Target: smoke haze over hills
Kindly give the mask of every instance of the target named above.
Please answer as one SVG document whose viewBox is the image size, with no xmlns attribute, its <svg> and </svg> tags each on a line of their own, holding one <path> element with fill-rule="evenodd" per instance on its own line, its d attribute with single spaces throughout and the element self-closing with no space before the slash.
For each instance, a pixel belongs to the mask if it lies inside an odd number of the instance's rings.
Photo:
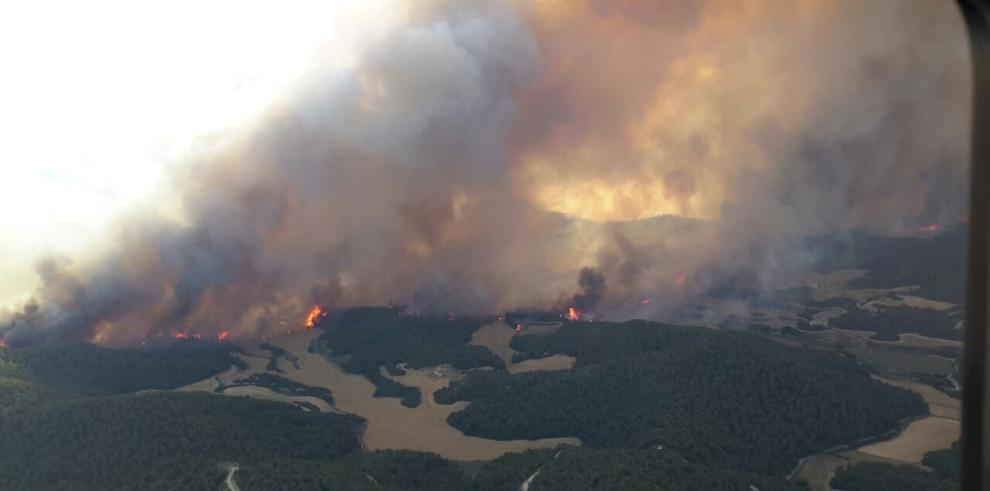
<svg viewBox="0 0 990 491">
<path fill-rule="evenodd" d="M 639 315 L 655 315 L 722 278 L 746 271 L 762 282 L 805 261 L 788 254 L 796 238 L 850 227 L 891 234 L 917 234 L 920 226 L 957 224 L 963 217 L 968 145 L 969 66 L 962 20 L 951 4 L 923 0 L 863 3 L 830 1 L 684 2 L 612 1 L 461 2 L 434 0 L 404 10 L 400 22 L 364 42 L 353 66 L 324 68 L 319 63 L 252 124 L 207 140 L 178 165 L 164 192 L 170 205 L 136 211 L 119 222 L 111 246 L 89 257 L 43 258 L 37 263 L 42 284 L 30 303 L 0 319 L 0 334 L 12 345 L 69 337 L 109 344 L 133 344 L 148 334 L 184 331 L 251 337 L 298 327 L 311 307 L 401 303 L 417 310 L 487 314 L 517 307 L 552 307 L 572 297 L 605 317 L 635 304 Z"/>
</svg>

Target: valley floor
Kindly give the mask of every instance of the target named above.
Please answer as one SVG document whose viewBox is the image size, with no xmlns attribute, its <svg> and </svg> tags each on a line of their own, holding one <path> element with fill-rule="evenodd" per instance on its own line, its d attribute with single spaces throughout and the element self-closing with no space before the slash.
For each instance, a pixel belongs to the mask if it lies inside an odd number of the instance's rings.
<svg viewBox="0 0 990 491">
<path fill-rule="evenodd" d="M 369 450 L 398 449 L 432 452 L 452 460 L 492 460 L 506 453 L 538 448 L 551 448 L 561 444 L 580 445 L 578 438 L 553 438 L 537 440 L 522 440 L 500 441 L 468 436 L 447 424 L 448 415 L 465 407 L 466 403 L 443 405 L 434 402 L 433 393 L 448 384 L 450 379 L 437 370 L 408 370 L 405 376 L 391 377 L 404 385 L 419 388 L 424 395 L 423 403 L 415 408 L 404 407 L 397 398 L 372 398 L 375 388 L 365 377 L 347 373 L 319 353 L 309 351 L 310 344 L 321 334 L 317 329 L 271 339 L 269 344 L 279 347 L 297 358 L 298 367 L 279 359 L 280 375 L 305 385 L 330 389 L 336 402 L 332 408 L 308 398 L 281 395 L 266 389 L 241 387 L 225 389 L 224 395 L 243 395 L 287 402 L 303 399 L 314 404 L 322 410 L 335 410 L 356 415 L 368 420 L 362 439 L 364 447 Z M 244 378 L 264 371 L 267 360 L 259 357 L 244 356 L 250 371 L 233 370 L 219 376 L 221 381 L 228 382 L 235 378 Z M 209 379 L 179 390 L 212 391 L 217 387 L 216 380 Z"/>
</svg>

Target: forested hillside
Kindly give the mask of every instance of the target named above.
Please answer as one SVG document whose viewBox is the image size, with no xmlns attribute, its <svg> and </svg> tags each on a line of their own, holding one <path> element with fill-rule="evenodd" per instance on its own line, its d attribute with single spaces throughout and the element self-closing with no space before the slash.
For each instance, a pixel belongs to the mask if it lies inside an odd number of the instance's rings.
<svg viewBox="0 0 990 491">
<path fill-rule="evenodd" d="M 215 343 L 198 343 L 194 346 L 176 345 L 172 347 L 153 350 L 110 349 L 85 343 L 67 342 L 30 348 L 16 349 L 0 349 L 0 375 L 13 375 L 51 387 L 61 387 L 76 393 L 101 394 L 125 393 L 149 389 L 172 389 L 198 381 L 241 363 L 232 353 L 237 348 L 231 345 Z"/>
<path fill-rule="evenodd" d="M 469 407 L 450 416 L 449 423 L 470 435 L 499 439 L 526 439 L 577 436 L 588 446 L 615 448 L 646 448 L 658 445 L 675 450 L 694 464 L 710 464 L 748 471 L 782 475 L 794 467 L 801 456 L 895 429 L 901 420 L 928 412 L 918 395 L 870 380 L 870 370 L 854 360 L 833 354 L 780 346 L 751 334 L 683 328 L 639 322 L 631 324 L 569 323 L 550 336 L 518 336 L 512 345 L 528 354 L 567 354 L 578 358 L 579 367 L 569 371 L 510 374 L 503 372 L 476 372 L 436 394 L 438 402 L 471 401 Z M 639 341 L 628 343 L 625 336 Z"/>
<path fill-rule="evenodd" d="M 691 342 L 708 335 L 706 330 L 691 327 L 671 325 L 639 320 L 634 320 L 622 323 L 563 321 L 561 328 L 551 334 L 543 335 L 520 335 L 512 337 L 511 348 L 519 353 L 514 358 L 519 361 L 532 358 L 540 358 L 556 354 L 565 354 L 576 357 L 578 366 L 583 366 L 633 354 L 679 349 Z"/>
<path fill-rule="evenodd" d="M 884 237 L 857 231 L 849 231 L 831 234 L 807 240 L 800 246 L 816 258 L 818 271 L 832 271 L 840 269 L 861 269 L 870 270 L 863 277 L 853 280 L 850 285 L 857 288 L 889 288 L 916 285 L 920 287 L 918 294 L 926 298 L 962 304 L 965 294 L 965 270 L 967 240 L 966 227 L 961 225 L 929 239 L 912 237 Z"/>
<path fill-rule="evenodd" d="M 419 367 L 448 363 L 464 369 L 492 365 L 495 370 L 469 370 L 464 379 L 437 393 L 438 402 L 473 401 L 465 410 L 451 415 L 449 423 L 469 434 L 498 439 L 524 439 L 577 435 L 585 446 L 522 452 L 481 464 L 456 463 L 426 452 L 363 452 L 359 446 L 364 420 L 354 416 L 306 411 L 294 405 L 207 393 L 148 391 L 176 387 L 211 377 L 238 362 L 230 346 L 206 345 L 195 349 L 113 350 L 84 345 L 60 345 L 30 350 L 0 349 L 0 489 L 152 489 L 215 490 L 222 484 L 228 463 L 238 465 L 236 479 L 242 489 L 426 490 L 491 491 L 515 488 L 539 470 L 530 489 L 741 489 L 782 490 L 803 489 L 783 478 L 800 456 L 889 431 L 904 418 L 925 413 L 925 407 L 914 394 L 871 380 L 868 367 L 843 355 L 782 346 L 750 333 L 720 331 L 647 322 L 565 322 L 553 333 L 514 336 L 511 345 L 522 359 L 564 354 L 578 359 L 572 370 L 510 374 L 488 349 L 467 345 L 479 321 L 405 315 L 389 309 L 354 309 L 324 319 L 322 338 L 349 370 L 390 381 L 376 371 L 381 365 L 398 374 L 400 362 Z M 267 372 L 233 379 L 233 384 L 260 385 L 284 394 L 309 394 L 333 403 L 336 394 Z M 842 477 L 860 482 L 868 472 L 853 467 Z M 932 468 L 952 469 L 932 459 Z M 941 474 L 918 478 L 946 480 Z"/>
<path fill-rule="evenodd" d="M 504 363 L 484 347 L 468 345 L 472 333 L 481 326 L 477 319 L 410 315 L 397 308 L 355 308 L 344 310 L 322 320 L 317 326 L 325 330 L 321 336 L 335 357 L 345 357 L 340 365 L 349 372 L 365 376 L 375 384 L 377 397 L 399 397 L 406 406 L 414 407 L 420 404 L 421 395 L 418 389 L 403 386 L 381 375 L 379 367 L 384 367 L 395 376 L 404 372 L 395 365 L 405 363 L 413 369 L 447 363 L 461 370 L 486 366 L 504 368 Z"/>
<path fill-rule="evenodd" d="M 660 490 L 679 491 L 683 490 L 742 491 L 757 489 L 761 491 L 795 491 L 806 489 L 801 485 L 780 478 L 735 471 L 712 466 L 702 466 L 688 461 L 673 451 L 652 449 L 605 449 L 601 450 L 572 448 L 564 451 L 555 459 L 550 460 L 534 479 L 532 489 L 544 491 L 567 491 L 579 489 L 612 490 Z"/>
<path fill-rule="evenodd" d="M 156 392 L 130 395 L 82 399 L 43 405 L 10 417 L 0 427 L 0 489 L 214 489 L 223 477 L 217 464 L 229 460 L 262 462 L 276 457 L 325 461 L 339 458 L 359 450 L 360 419 L 350 416 L 304 412 L 290 405 L 244 398 L 230 398 L 199 393 Z"/>
<path fill-rule="evenodd" d="M 877 312 L 870 312 L 854 309 L 830 321 L 832 326 L 842 329 L 873 331 L 877 333 L 873 338 L 884 341 L 897 341 L 901 333 L 914 333 L 938 338 L 962 340 L 964 331 L 955 327 L 961 320 L 962 314 L 930 309 L 900 307 L 881 310 Z"/>
<path fill-rule="evenodd" d="M 454 464 L 431 454 L 403 451 L 388 451 L 357 455 L 332 463 L 278 460 L 241 467 L 238 482 L 243 489 L 289 489 L 303 491 L 329 489 L 337 490 L 514 491 L 528 478 L 539 471 L 531 483 L 532 490 L 664 490 L 747 491 L 756 486 L 762 491 L 798 491 L 806 488 L 783 479 L 693 465 L 671 451 L 647 450 L 598 450 L 569 447 L 508 454 L 481 467 L 475 476 L 466 475 Z"/>
</svg>

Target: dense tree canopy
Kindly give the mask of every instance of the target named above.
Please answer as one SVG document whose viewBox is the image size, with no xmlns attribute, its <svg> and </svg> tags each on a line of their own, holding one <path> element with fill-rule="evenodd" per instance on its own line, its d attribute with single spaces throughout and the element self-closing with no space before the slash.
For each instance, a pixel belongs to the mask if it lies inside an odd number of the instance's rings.
<svg viewBox="0 0 990 491">
<path fill-rule="evenodd" d="M 61 387 L 71 391 L 95 394 L 116 394 L 151 389 L 173 389 L 207 378 L 242 362 L 231 354 L 235 347 L 226 344 L 204 343 L 193 346 L 176 346 L 154 350 L 109 349 L 86 343 L 71 343 L 67 342 L 31 348 L 0 350 L 0 374 L 15 375 L 52 387 Z"/>
<path fill-rule="evenodd" d="M 351 416 L 305 412 L 289 405 L 246 398 L 232 398 L 199 393 L 152 392 L 131 395 L 91 398 L 48 404 L 10 417 L 0 429 L 0 489 L 176 489 L 214 489 L 219 482 L 217 464 L 228 461 L 263 461 L 277 457 L 325 461 L 343 457 L 359 450 L 360 419 Z"/>
<path fill-rule="evenodd" d="M 231 463 L 239 467 L 236 478 L 242 489 L 427 490 L 490 491 L 516 488 L 536 472 L 531 489 L 734 489 L 789 490 L 802 488 L 781 478 L 795 465 L 798 457 L 894 429 L 902 418 L 924 413 L 925 406 L 915 394 L 870 380 L 870 368 L 846 356 L 782 346 L 750 333 L 718 331 L 640 321 L 623 323 L 565 322 L 554 332 L 513 337 L 512 346 L 523 360 L 564 353 L 578 359 L 574 370 L 509 374 L 492 352 L 467 344 L 479 321 L 405 315 L 391 309 L 355 309 L 324 319 L 322 337 L 344 367 L 378 381 L 379 389 L 418 402 L 404 391 L 408 389 L 379 374 L 379 366 L 400 374 L 399 362 L 418 368 L 446 363 L 465 369 L 491 365 L 495 370 L 471 370 L 465 379 L 436 394 L 439 402 L 474 401 L 449 422 L 469 434 L 501 439 L 579 436 L 585 445 L 508 454 L 488 463 L 465 465 L 419 451 L 364 452 L 359 449 L 363 420 L 353 416 L 305 411 L 294 405 L 201 393 L 147 391 L 179 387 L 216 374 L 237 362 L 229 347 L 217 345 L 151 351 L 113 350 L 79 344 L 24 350 L 0 350 L 0 489 L 218 489 Z M 235 384 L 260 385 L 285 394 L 310 395 L 334 401 L 329 391 L 301 385 L 272 372 L 238 378 Z M 927 455 L 925 463 L 937 471 L 917 477 L 921 483 L 951 481 L 956 449 Z M 851 468 L 836 477 L 851 486 L 867 486 L 887 471 Z M 273 357 L 291 362 L 291 354 L 270 348 Z"/>
<path fill-rule="evenodd" d="M 264 387 L 281 394 L 292 396 L 309 396 L 321 399 L 330 405 L 334 405 L 334 399 L 330 390 L 322 387 L 315 387 L 304 385 L 281 376 L 265 372 L 266 373 L 256 373 L 244 378 L 238 379 L 230 385 L 221 383 L 214 391 L 219 393 L 231 387 L 244 386 L 255 386 Z"/>
<path fill-rule="evenodd" d="M 805 487 L 780 478 L 735 471 L 712 466 L 702 466 L 691 463 L 673 451 L 652 449 L 608 449 L 602 450 L 573 448 L 562 451 L 558 457 L 550 460 L 533 480 L 532 488 L 539 491 L 602 490 L 655 490 L 688 491 L 751 490 L 753 486 L 761 491 L 799 491 Z"/>
<path fill-rule="evenodd" d="M 967 235 L 965 226 L 959 226 L 929 239 L 913 237 L 884 237 L 858 231 L 834 233 L 808 240 L 802 247 L 819 259 L 816 266 L 820 271 L 832 271 L 840 269 L 864 269 L 869 271 L 865 275 L 852 281 L 849 285 L 856 288 L 890 288 L 906 286 L 918 286 L 920 295 L 926 298 L 962 304 L 965 298 Z"/>
<path fill-rule="evenodd" d="M 874 338 L 878 340 L 889 341 L 897 341 L 901 333 L 914 333 L 939 338 L 962 340 L 963 330 L 954 328 L 962 318 L 950 312 L 935 310 L 904 307 L 898 307 L 871 312 L 855 309 L 830 321 L 832 326 L 842 329 L 873 331 L 877 333 Z"/>
<path fill-rule="evenodd" d="M 795 466 L 799 457 L 895 429 L 903 418 L 925 414 L 927 410 L 918 395 L 871 380 L 866 366 L 840 355 L 782 346 L 750 334 L 696 329 L 694 334 L 659 324 L 637 323 L 635 329 L 655 331 L 627 333 L 628 324 L 573 323 L 533 342 L 521 336 L 513 345 L 521 348 L 539 345 L 539 352 L 575 355 L 580 366 L 570 371 L 521 373 L 477 372 L 435 394 L 438 402 L 473 401 L 466 409 L 452 414 L 448 422 L 467 434 L 497 439 L 523 439 L 576 436 L 590 446 L 644 448 L 659 445 L 676 450 L 692 463 L 721 465 L 748 471 L 783 474 Z M 638 335 L 639 343 L 626 343 L 622 337 Z M 656 346 L 654 351 L 644 351 L 644 346 Z"/>
<path fill-rule="evenodd" d="M 955 491 L 959 489 L 959 483 L 961 467 L 960 443 L 956 442 L 948 449 L 929 452 L 922 458 L 922 464 L 931 468 L 931 472 L 916 466 L 869 462 L 855 464 L 838 470 L 830 485 L 834 488 L 849 491 L 884 491 L 888 490 L 909 491 Z"/>
</svg>

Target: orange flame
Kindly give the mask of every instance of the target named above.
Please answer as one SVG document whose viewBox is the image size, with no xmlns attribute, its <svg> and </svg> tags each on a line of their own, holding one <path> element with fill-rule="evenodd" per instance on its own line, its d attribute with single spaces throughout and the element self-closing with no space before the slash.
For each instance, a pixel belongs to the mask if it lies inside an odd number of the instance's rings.
<svg viewBox="0 0 990 491">
<path fill-rule="evenodd" d="M 315 305 L 309 312 L 303 325 L 307 328 L 313 328 L 317 320 L 321 317 L 326 315 L 326 313 L 322 311 L 321 307 L 319 305 Z"/>
<path fill-rule="evenodd" d="M 640 303 L 644 305 L 648 304 L 652 302 L 652 299 L 650 298 L 646 298 L 648 299 L 641 300 Z"/>
<path fill-rule="evenodd" d="M 221 330 L 217 335 L 217 340 L 221 342 L 226 341 L 229 337 L 230 333 L 226 330 Z"/>
<path fill-rule="evenodd" d="M 580 310 L 577 309 L 573 307 L 569 307 L 566 316 L 567 319 L 572 320 L 580 320 L 581 314 Z"/>
<path fill-rule="evenodd" d="M 6 339 L 0 338 L 0 348 L 7 348 L 7 344 L 5 340 Z"/>
<path fill-rule="evenodd" d="M 685 273 L 681 273 L 679 274 L 678 274 L 675 281 L 675 285 L 678 286 L 682 286 L 686 282 L 687 276 Z"/>
<path fill-rule="evenodd" d="M 929 233 L 938 231 L 940 226 L 936 223 L 931 223 L 927 225 L 924 225 L 918 228 L 918 232 L 925 232 Z"/>
<path fill-rule="evenodd" d="M 173 334 L 174 338 L 179 339 L 186 339 L 189 337 L 188 333 L 179 331 L 181 332 L 176 332 Z"/>
</svg>

